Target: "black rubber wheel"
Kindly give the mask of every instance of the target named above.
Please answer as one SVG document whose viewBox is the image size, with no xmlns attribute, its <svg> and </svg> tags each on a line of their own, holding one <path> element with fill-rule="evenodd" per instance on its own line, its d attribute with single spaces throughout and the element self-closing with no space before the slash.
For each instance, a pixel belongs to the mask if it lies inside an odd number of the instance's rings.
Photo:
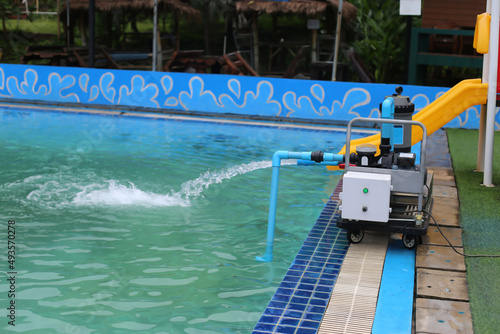
<svg viewBox="0 0 500 334">
<path fill-rule="evenodd" d="M 364 231 L 362 230 L 355 230 L 353 231 L 348 231 L 347 234 L 348 241 L 354 244 L 361 242 L 364 236 Z"/>
<path fill-rule="evenodd" d="M 404 246 L 409 249 L 413 249 L 414 248 L 417 246 L 418 242 L 417 236 L 413 235 L 406 235 L 405 233 L 402 237 L 402 241 Z"/>
</svg>

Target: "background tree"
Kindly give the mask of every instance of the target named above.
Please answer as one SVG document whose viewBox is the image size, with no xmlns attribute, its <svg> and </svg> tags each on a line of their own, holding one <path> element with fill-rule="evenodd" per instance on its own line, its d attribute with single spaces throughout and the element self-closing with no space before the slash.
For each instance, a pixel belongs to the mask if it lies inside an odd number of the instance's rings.
<svg viewBox="0 0 500 334">
<path fill-rule="evenodd" d="M 194 7 L 200 10 L 203 14 L 204 49 L 207 54 L 215 53 L 216 54 L 222 54 L 222 50 L 215 50 L 213 47 L 215 43 L 215 38 L 220 38 L 220 34 L 217 34 L 217 29 L 213 29 L 216 27 L 220 28 L 223 27 L 228 13 L 231 13 L 234 9 L 234 0 L 192 0 L 191 3 Z"/>
<path fill-rule="evenodd" d="M 404 80 L 404 54 L 406 46 L 406 41 L 405 32 L 406 22 L 405 17 L 399 15 L 399 0 L 348 0 L 358 8 L 358 13 L 356 21 L 352 28 L 351 35 L 348 40 L 353 40 L 351 44 L 363 61 L 367 67 L 371 70 L 378 82 L 391 82 L 395 83 Z"/>
<path fill-rule="evenodd" d="M 17 1 L 7 0 L 0 0 L 0 11 L 2 18 L 2 34 L 4 39 L 8 44 L 9 40 L 8 33 L 6 26 L 6 20 L 8 15 L 17 15 L 21 13 L 21 11 L 18 5 L 19 5 Z"/>
</svg>

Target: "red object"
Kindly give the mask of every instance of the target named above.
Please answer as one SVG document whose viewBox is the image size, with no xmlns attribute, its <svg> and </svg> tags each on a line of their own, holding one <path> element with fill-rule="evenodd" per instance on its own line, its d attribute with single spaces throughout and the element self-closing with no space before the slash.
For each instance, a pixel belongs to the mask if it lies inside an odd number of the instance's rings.
<svg viewBox="0 0 500 334">
<path fill-rule="evenodd" d="M 339 169 L 345 169 L 345 163 L 342 163 L 338 165 Z M 349 164 L 349 166 L 357 166 L 354 164 Z"/>
</svg>

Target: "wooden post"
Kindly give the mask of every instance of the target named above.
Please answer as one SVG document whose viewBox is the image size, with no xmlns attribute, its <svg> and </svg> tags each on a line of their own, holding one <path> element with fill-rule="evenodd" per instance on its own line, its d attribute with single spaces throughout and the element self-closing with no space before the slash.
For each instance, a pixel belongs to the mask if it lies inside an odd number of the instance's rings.
<svg viewBox="0 0 500 334">
<path fill-rule="evenodd" d="M 95 0 L 89 0 L 89 20 L 88 24 L 89 34 L 89 40 L 88 44 L 89 48 L 89 60 L 88 64 L 90 68 L 93 68 L 95 64 Z"/>
<path fill-rule="evenodd" d="M 177 52 L 180 48 L 180 41 L 179 24 L 178 15 L 175 14 L 177 13 L 173 13 L 174 21 L 174 26 L 176 37 L 176 44 L 175 49 Z"/>
<path fill-rule="evenodd" d="M 60 7 L 60 0 L 57 0 L 57 5 L 56 3 L 57 9 L 57 38 L 58 42 L 60 41 L 61 29 L 60 25 L 61 25 L 60 15 L 59 11 Z"/>
<path fill-rule="evenodd" d="M 255 70 L 258 74 L 259 72 L 259 49 L 258 28 L 258 13 L 254 11 L 252 21 L 253 43 L 254 63 Z"/>
<path fill-rule="evenodd" d="M 318 30 L 316 29 L 312 29 L 311 52 L 311 62 L 313 63 L 317 62 L 317 51 L 318 53 L 317 44 L 317 40 Z"/>
<path fill-rule="evenodd" d="M 338 55 L 340 43 L 340 32 L 341 28 L 342 14 L 343 0 L 340 0 L 338 6 L 337 26 L 336 29 L 335 45 L 334 56 L 332 74 L 332 81 L 336 81 L 337 68 L 338 60 Z"/>
<path fill-rule="evenodd" d="M 162 71 L 163 67 L 162 51 L 161 38 L 161 34 L 159 29 L 158 28 L 157 35 L 157 65 L 156 70 L 158 71 Z"/>
<path fill-rule="evenodd" d="M 153 43 L 152 50 L 153 48 L 152 63 L 152 71 L 156 71 L 157 69 L 157 60 L 158 52 L 157 48 L 158 44 L 158 32 L 157 34 L 158 28 L 158 24 L 157 20 L 158 16 L 157 14 L 158 8 L 158 1 L 154 0 L 153 23 Z"/>
</svg>

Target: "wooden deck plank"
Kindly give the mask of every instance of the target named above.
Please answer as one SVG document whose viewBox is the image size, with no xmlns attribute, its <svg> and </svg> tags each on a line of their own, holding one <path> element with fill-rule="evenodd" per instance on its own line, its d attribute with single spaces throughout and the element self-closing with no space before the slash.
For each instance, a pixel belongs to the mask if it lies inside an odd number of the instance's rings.
<svg viewBox="0 0 500 334">
<path fill-rule="evenodd" d="M 417 297 L 421 297 L 439 299 L 444 299 L 462 301 L 469 301 L 466 274 L 463 272 L 457 272 L 437 270 L 432 270 L 421 268 L 417 269 Z"/>
<path fill-rule="evenodd" d="M 459 202 L 457 198 L 434 197 L 434 204 L 432 214 L 435 219 L 440 226 L 460 226 L 459 219 Z M 430 225 L 435 223 L 431 220 Z"/>
<path fill-rule="evenodd" d="M 457 191 L 456 187 L 445 186 L 439 185 L 434 185 L 433 190 L 433 196 L 436 197 L 441 197 L 458 199 Z"/>
<path fill-rule="evenodd" d="M 439 185 L 441 186 L 445 186 L 456 187 L 455 179 L 454 176 L 452 168 L 446 167 L 435 167 L 433 166 L 428 168 L 429 171 L 433 171 L 434 176 L 433 177 L 433 182 L 435 186 Z"/>
<path fill-rule="evenodd" d="M 427 234 L 422 237 L 423 244 L 430 245 L 437 245 L 448 246 L 448 243 L 439 231 L 437 227 L 434 225 L 428 228 Z M 440 226 L 440 228 L 443 233 L 453 246 L 461 247 L 463 246 L 462 241 L 462 229 L 454 227 L 446 227 Z"/>
<path fill-rule="evenodd" d="M 459 333 L 468 334 L 473 333 L 472 323 L 469 303 L 465 302 L 451 301 L 419 298 L 416 301 L 416 333 L 441 333 L 446 334 Z"/>
<path fill-rule="evenodd" d="M 466 269 L 464 259 L 463 257 L 453 251 L 451 247 L 440 246 L 424 245 L 420 245 L 417 249 L 417 253 L 416 264 L 417 268 L 441 269 L 446 270 L 465 271 Z"/>
</svg>

